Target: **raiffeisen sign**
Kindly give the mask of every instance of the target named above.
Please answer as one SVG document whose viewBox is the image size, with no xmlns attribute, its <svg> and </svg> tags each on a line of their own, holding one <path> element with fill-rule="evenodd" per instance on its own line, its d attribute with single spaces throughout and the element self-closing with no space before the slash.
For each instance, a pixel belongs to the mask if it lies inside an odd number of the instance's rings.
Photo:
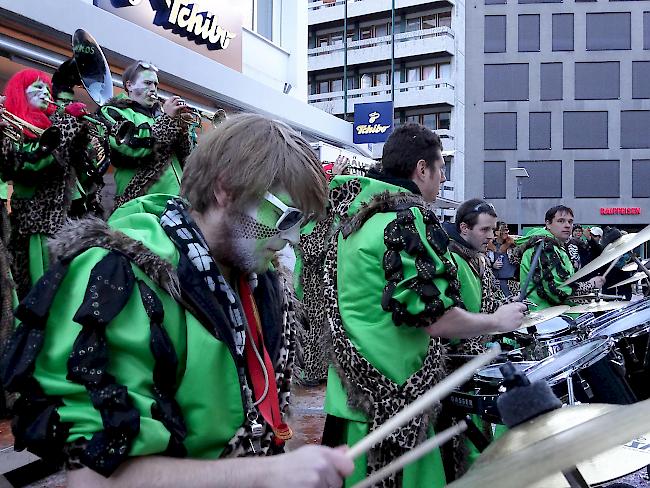
<svg viewBox="0 0 650 488">
<path fill-rule="evenodd" d="M 242 62 L 242 26 L 245 2 L 234 0 L 93 0 L 94 5 L 132 22 L 236 70 L 241 72 Z"/>
</svg>

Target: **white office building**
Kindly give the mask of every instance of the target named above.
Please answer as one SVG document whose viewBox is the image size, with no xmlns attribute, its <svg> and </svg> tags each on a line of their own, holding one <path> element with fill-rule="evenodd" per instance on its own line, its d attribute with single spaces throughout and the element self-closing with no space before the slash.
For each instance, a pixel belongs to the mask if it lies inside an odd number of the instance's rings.
<svg viewBox="0 0 650 488">
<path fill-rule="evenodd" d="M 462 0 L 419 1 L 415 0 L 395 0 L 395 18 L 394 40 L 391 34 L 392 0 L 347 0 L 347 57 L 343 35 L 345 19 L 345 0 L 309 0 L 308 7 L 309 41 L 308 47 L 309 89 L 308 102 L 326 112 L 352 121 L 355 103 L 392 100 L 391 69 L 391 57 L 394 52 L 394 123 L 418 122 L 436 131 L 442 139 L 447 167 L 447 182 L 441 196 L 458 201 L 464 199 L 464 136 L 465 8 Z M 375 144 L 371 149 L 374 157 L 381 157 L 381 145 Z M 344 66 L 347 60 L 347 94 L 344 88 Z"/>
</svg>

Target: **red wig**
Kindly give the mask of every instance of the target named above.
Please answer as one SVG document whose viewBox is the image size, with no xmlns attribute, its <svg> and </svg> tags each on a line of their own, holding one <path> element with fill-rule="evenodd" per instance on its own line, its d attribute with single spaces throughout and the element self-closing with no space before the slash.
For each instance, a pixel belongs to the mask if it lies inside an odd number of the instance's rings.
<svg viewBox="0 0 650 488">
<path fill-rule="evenodd" d="M 53 105 L 49 105 L 45 111 L 40 110 L 30 105 L 26 96 L 26 89 L 32 84 L 38 80 L 45 82 L 48 86 L 51 94 L 52 90 L 51 78 L 47 73 L 33 69 L 25 69 L 18 72 L 11 77 L 7 83 L 5 89 L 5 108 L 14 115 L 42 129 L 46 129 L 52 125 L 48 116 L 52 114 L 57 108 Z M 29 131 L 24 131 L 28 135 L 34 135 Z"/>
</svg>

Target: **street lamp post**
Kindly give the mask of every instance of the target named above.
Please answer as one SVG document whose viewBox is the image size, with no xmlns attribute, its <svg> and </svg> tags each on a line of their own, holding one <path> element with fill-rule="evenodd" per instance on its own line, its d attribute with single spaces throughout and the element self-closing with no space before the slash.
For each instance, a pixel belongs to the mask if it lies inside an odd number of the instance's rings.
<svg viewBox="0 0 650 488">
<path fill-rule="evenodd" d="M 521 208 L 522 192 L 522 182 L 523 178 L 528 178 L 529 174 L 525 168 L 518 167 L 509 168 L 509 170 L 512 171 L 516 179 L 517 185 L 517 235 L 522 235 L 522 212 Z"/>
</svg>

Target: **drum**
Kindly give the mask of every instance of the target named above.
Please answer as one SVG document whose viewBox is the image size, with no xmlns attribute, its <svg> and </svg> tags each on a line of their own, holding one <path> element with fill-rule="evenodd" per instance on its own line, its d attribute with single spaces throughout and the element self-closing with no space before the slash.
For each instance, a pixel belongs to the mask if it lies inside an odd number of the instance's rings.
<svg viewBox="0 0 650 488">
<path fill-rule="evenodd" d="M 614 341 L 617 349 L 623 357 L 627 379 L 638 399 L 650 399 L 650 300 L 643 300 L 635 303 L 636 306 L 623 315 L 615 316 L 594 329 L 590 333 L 591 338 L 608 338 Z"/>
<path fill-rule="evenodd" d="M 532 334 L 528 334 L 516 331 L 515 334 L 521 343 L 528 344 L 517 350 L 524 359 L 528 361 L 538 361 L 546 358 L 564 349 L 571 347 L 580 343 L 583 338 L 581 334 L 577 332 L 573 332 L 573 322 L 571 318 L 567 316 L 559 316 L 536 325 L 536 333 Z"/>
<path fill-rule="evenodd" d="M 614 320 L 621 318 L 637 311 L 646 309 L 650 307 L 650 298 L 644 298 L 644 299 L 633 302 L 621 309 L 613 310 L 592 318 L 590 320 L 582 321 L 580 325 L 587 330 L 588 333 L 602 326 L 603 324 L 612 322 Z"/>
<path fill-rule="evenodd" d="M 636 401 L 636 397 L 626 380 L 623 369 L 616 361 L 616 356 L 612 353 L 613 343 L 610 339 L 597 337 L 565 349 L 541 361 L 525 372 L 531 381 L 544 380 L 553 388 L 556 394 L 565 402 L 572 403 L 576 400 L 587 403 L 601 403 L 628 404 Z"/>
<path fill-rule="evenodd" d="M 482 368 L 478 370 L 474 377 L 474 381 L 477 388 L 481 394 L 498 394 L 500 385 L 503 381 L 503 376 L 499 368 L 505 363 L 497 363 Z M 526 372 L 538 363 L 535 361 L 522 361 L 520 362 L 512 362 L 513 366 L 519 371 Z"/>
</svg>

